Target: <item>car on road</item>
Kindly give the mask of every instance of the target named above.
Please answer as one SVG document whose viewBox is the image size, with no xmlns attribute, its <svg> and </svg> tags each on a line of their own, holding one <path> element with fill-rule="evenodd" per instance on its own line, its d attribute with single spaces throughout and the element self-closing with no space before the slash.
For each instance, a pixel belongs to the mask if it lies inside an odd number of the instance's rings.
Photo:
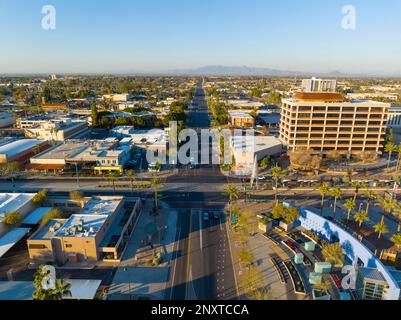
<svg viewBox="0 0 401 320">
<path fill-rule="evenodd" d="M 209 219 L 209 213 L 208 212 L 204 212 L 203 215 L 203 219 L 204 221 L 208 221 Z"/>
</svg>

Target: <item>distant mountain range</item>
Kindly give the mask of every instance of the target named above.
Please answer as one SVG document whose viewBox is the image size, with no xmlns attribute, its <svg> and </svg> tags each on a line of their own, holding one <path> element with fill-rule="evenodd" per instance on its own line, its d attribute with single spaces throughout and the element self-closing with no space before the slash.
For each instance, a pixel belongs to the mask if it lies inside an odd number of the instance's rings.
<svg viewBox="0 0 401 320">
<path fill-rule="evenodd" d="M 340 78 L 353 77 L 357 78 L 368 77 L 386 77 L 401 78 L 401 72 L 382 72 L 360 73 L 344 73 L 339 71 L 323 72 L 309 72 L 297 71 L 283 70 L 268 68 L 262 68 L 243 66 L 233 66 L 211 65 L 190 69 L 177 69 L 162 71 L 147 72 L 145 71 L 117 71 L 113 72 L 109 71 L 103 72 L 102 71 L 96 72 L 69 73 L 65 72 L 59 73 L 55 73 L 62 75 L 75 75 L 73 74 L 82 75 L 155 75 L 160 76 L 164 75 L 169 76 L 179 75 L 186 76 L 265 76 L 288 77 L 313 77 L 311 76 L 322 77 Z M 9 75 L 22 76 L 33 75 L 33 73 L 29 74 L 13 74 L 9 73 L 4 75 Z M 49 74 L 43 73 L 41 75 L 47 75 Z"/>
<path fill-rule="evenodd" d="M 212 65 L 193 69 L 181 69 L 169 70 L 165 72 L 160 72 L 156 74 L 175 75 L 193 75 L 200 76 L 204 75 L 215 76 L 269 76 L 292 77 L 300 76 L 307 77 L 317 76 L 322 77 L 364 77 L 377 76 L 390 77 L 399 76 L 401 75 L 381 73 L 361 74 L 343 73 L 339 71 L 334 71 L 322 73 L 305 72 L 299 71 L 282 70 L 267 68 L 260 68 L 244 66 L 234 66 Z"/>
</svg>

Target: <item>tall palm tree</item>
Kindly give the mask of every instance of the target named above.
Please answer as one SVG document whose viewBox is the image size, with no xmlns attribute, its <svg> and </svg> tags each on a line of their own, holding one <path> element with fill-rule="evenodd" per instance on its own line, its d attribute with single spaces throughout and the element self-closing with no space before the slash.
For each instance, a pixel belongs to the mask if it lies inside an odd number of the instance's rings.
<svg viewBox="0 0 401 320">
<path fill-rule="evenodd" d="M 321 207 L 323 210 L 324 204 L 325 196 L 329 194 L 330 192 L 330 187 L 328 183 L 323 183 L 321 186 L 320 184 L 319 191 L 322 198 L 321 199 Z"/>
<path fill-rule="evenodd" d="M 340 187 L 336 186 L 337 187 L 332 188 L 330 192 L 330 193 L 334 198 L 334 206 L 333 208 L 335 214 L 336 210 L 337 200 L 342 198 L 342 191 Z"/>
<path fill-rule="evenodd" d="M 388 153 L 387 167 L 388 171 L 390 169 L 391 157 L 393 153 L 397 151 L 397 147 L 392 141 L 388 141 L 385 147 L 385 152 Z"/>
<path fill-rule="evenodd" d="M 329 262 L 336 266 L 337 265 L 342 266 L 344 263 L 344 254 L 343 249 L 340 244 L 340 243 L 336 242 L 338 243 L 329 244 L 327 243 L 322 245 L 322 254 L 325 261 Z"/>
<path fill-rule="evenodd" d="M 288 170 L 282 168 L 276 164 L 277 165 L 270 170 L 270 174 L 273 178 L 275 182 L 275 201 L 277 204 L 278 200 L 278 182 L 281 177 L 288 174 Z"/>
<path fill-rule="evenodd" d="M 359 210 L 355 215 L 354 218 L 357 223 L 359 223 L 359 227 L 361 228 L 362 224 L 365 222 L 370 221 L 370 219 L 367 212 L 363 210 Z"/>
<path fill-rule="evenodd" d="M 377 196 L 375 192 L 371 190 L 367 189 L 366 189 L 365 193 L 366 199 L 366 213 L 369 214 L 369 210 L 371 203 L 377 199 Z"/>
<path fill-rule="evenodd" d="M 231 206 L 233 199 L 238 199 L 239 197 L 239 189 L 235 186 L 231 184 L 226 184 L 224 187 L 225 194 L 226 193 L 229 197 L 229 204 L 230 220 L 230 224 L 232 221 L 232 208 Z"/>
<path fill-rule="evenodd" d="M 397 159 L 396 170 L 398 171 L 400 169 L 401 161 L 401 143 L 400 143 L 397 148 L 397 152 L 398 154 Z"/>
<path fill-rule="evenodd" d="M 160 179 L 156 177 L 155 177 L 151 179 L 150 183 L 152 187 L 154 194 L 154 200 L 155 210 L 159 209 L 158 208 L 158 192 L 160 185 Z"/>
<path fill-rule="evenodd" d="M 355 209 L 356 207 L 356 203 L 354 199 L 350 198 L 345 201 L 344 206 L 348 211 L 347 217 L 347 221 L 349 221 L 351 213 L 351 211 Z"/>
<path fill-rule="evenodd" d="M 117 179 L 114 173 L 112 172 L 110 172 L 108 178 L 107 178 L 111 183 L 112 181 L 113 191 L 114 196 L 116 192 L 116 187 L 115 182 Z"/>
<path fill-rule="evenodd" d="M 380 239 L 383 233 L 388 233 L 389 230 L 387 226 L 384 221 L 384 216 L 382 216 L 381 222 L 376 224 L 374 227 L 375 232 L 379 233 L 378 234 L 378 239 Z"/>
<path fill-rule="evenodd" d="M 134 183 L 135 179 L 134 178 L 135 174 L 134 170 L 131 169 L 126 172 L 127 177 L 129 177 L 131 185 L 131 192 L 133 195 L 134 191 Z"/>
<path fill-rule="evenodd" d="M 357 196 L 358 198 L 359 191 L 362 186 L 362 184 L 360 182 L 356 181 L 355 180 L 352 184 L 355 189 L 354 194 L 354 199 L 355 203 L 357 200 Z"/>
<path fill-rule="evenodd" d="M 389 214 L 391 214 L 393 210 L 394 209 L 396 208 L 398 204 L 396 200 L 388 196 L 386 197 L 381 196 L 377 198 L 376 205 L 383 209 L 383 218 L 386 213 Z"/>
</svg>

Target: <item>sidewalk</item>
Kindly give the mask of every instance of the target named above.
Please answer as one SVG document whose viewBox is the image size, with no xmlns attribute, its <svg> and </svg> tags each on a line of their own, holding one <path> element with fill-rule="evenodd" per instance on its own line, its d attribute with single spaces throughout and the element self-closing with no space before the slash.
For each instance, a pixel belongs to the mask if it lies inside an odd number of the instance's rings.
<svg viewBox="0 0 401 320">
<path fill-rule="evenodd" d="M 159 216 L 154 218 L 151 214 L 152 201 L 148 201 L 144 207 L 136 228 L 128 244 L 125 252 L 111 284 L 107 295 L 107 299 L 112 300 L 117 300 L 132 299 L 145 296 L 154 299 L 164 299 L 170 268 L 170 262 L 173 254 L 176 231 L 177 217 L 177 212 L 170 210 L 162 202 L 160 205 Z M 163 259 L 164 263 L 159 266 L 155 267 L 139 265 L 137 258 L 139 250 L 143 250 L 145 246 L 145 242 L 148 238 L 145 230 L 150 223 L 154 223 L 160 231 L 155 233 L 152 237 L 152 242 L 155 248 L 161 248 L 164 253 Z M 151 254 L 154 249 L 149 249 Z"/>
</svg>

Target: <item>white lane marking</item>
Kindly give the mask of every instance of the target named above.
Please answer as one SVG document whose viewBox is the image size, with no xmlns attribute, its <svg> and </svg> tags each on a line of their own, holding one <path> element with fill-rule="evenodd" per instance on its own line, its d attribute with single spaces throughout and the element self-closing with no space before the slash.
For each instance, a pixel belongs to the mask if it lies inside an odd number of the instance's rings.
<svg viewBox="0 0 401 320">
<path fill-rule="evenodd" d="M 200 248 L 202 252 L 203 250 L 203 245 L 202 242 L 203 244 L 202 240 L 203 242 L 202 235 L 203 237 L 202 232 L 202 217 L 201 217 L 203 213 L 204 212 L 200 211 L 199 216 L 200 233 Z"/>
<path fill-rule="evenodd" d="M 172 286 L 170 290 L 170 300 L 172 300 L 172 296 L 173 292 L 174 283 L 176 271 L 176 266 L 178 258 L 178 254 L 176 250 L 174 248 L 174 253 L 175 251 L 176 255 L 174 263 L 174 269 L 172 281 Z M 181 230 L 181 227 L 179 227 L 178 237 L 176 245 L 176 247 L 177 249 L 180 241 Z"/>
</svg>

